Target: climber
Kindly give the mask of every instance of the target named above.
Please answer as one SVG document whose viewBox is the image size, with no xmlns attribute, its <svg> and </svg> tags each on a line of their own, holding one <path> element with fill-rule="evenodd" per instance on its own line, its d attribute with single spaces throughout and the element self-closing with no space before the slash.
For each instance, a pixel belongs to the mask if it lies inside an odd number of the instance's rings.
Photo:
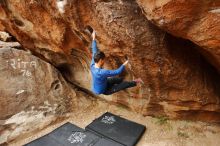
<svg viewBox="0 0 220 146">
<path fill-rule="evenodd" d="M 90 66 L 92 75 L 92 91 L 96 94 L 100 94 L 109 95 L 124 89 L 136 86 L 139 83 L 143 83 L 143 82 L 140 78 L 132 81 L 123 81 L 123 79 L 119 77 L 113 77 L 120 74 L 121 74 L 125 67 L 128 63 L 128 60 L 117 69 L 115 70 L 109 70 L 103 69 L 103 67 L 105 60 L 105 54 L 102 52 L 98 50 L 97 45 L 95 38 L 96 34 L 95 31 L 93 31 L 92 36 L 93 39 L 92 44 L 92 61 Z"/>
</svg>

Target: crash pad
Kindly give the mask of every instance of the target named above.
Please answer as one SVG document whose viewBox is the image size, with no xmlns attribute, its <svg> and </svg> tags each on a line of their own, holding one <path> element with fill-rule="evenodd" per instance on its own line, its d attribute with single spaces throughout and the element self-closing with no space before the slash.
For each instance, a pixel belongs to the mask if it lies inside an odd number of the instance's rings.
<svg viewBox="0 0 220 146">
<path fill-rule="evenodd" d="M 93 133 L 80 128 L 75 125 L 70 123 L 66 123 L 53 131 L 50 133 L 27 144 L 25 145 L 28 146 L 124 146 L 116 142 L 99 136 Z"/>
<path fill-rule="evenodd" d="M 121 117 L 108 112 L 96 119 L 85 128 L 86 130 L 91 131 L 98 134 L 115 141 L 126 146 L 134 146 L 138 141 L 141 137 L 146 129 L 146 127 L 145 126 L 131 121 Z"/>
</svg>

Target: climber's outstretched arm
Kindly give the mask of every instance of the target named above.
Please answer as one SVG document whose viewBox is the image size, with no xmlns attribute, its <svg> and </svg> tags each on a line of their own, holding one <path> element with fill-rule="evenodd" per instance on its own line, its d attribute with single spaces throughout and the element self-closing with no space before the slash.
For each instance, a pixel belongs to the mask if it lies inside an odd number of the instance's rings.
<svg viewBox="0 0 220 146">
<path fill-rule="evenodd" d="M 92 43 L 92 53 L 93 59 L 95 55 L 98 51 L 97 44 L 96 40 L 93 40 Z"/>
<path fill-rule="evenodd" d="M 121 65 L 118 69 L 114 70 L 108 70 L 104 69 L 100 70 L 100 74 L 105 77 L 111 77 L 121 74 L 124 69 L 125 69 L 125 65 Z"/>
<path fill-rule="evenodd" d="M 102 69 L 100 72 L 101 75 L 107 77 L 111 77 L 121 74 L 123 70 L 124 70 L 126 65 L 128 64 L 128 59 L 126 62 L 121 65 L 118 69 L 114 70 L 110 70 Z"/>
<path fill-rule="evenodd" d="M 91 64 L 94 64 L 94 58 L 95 54 L 99 51 L 97 47 L 97 43 L 95 39 L 96 34 L 95 31 L 93 31 L 92 36 L 93 39 L 92 44 L 92 60 Z"/>
</svg>

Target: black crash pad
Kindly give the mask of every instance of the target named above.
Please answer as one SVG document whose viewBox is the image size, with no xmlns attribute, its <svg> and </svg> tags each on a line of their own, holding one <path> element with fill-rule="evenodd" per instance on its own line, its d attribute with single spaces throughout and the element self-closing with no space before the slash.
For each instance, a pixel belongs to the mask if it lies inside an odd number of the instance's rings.
<svg viewBox="0 0 220 146">
<path fill-rule="evenodd" d="M 56 129 L 50 133 L 46 135 L 27 144 L 25 145 L 28 146 L 124 146 L 113 141 L 100 137 L 95 134 L 88 131 L 86 131 L 70 123 L 67 123 Z"/>
<path fill-rule="evenodd" d="M 97 141 L 97 144 L 96 142 L 94 146 L 125 146 L 121 144 L 109 139 L 104 138 L 100 138 L 102 139 L 99 139 L 99 141 Z"/>
<path fill-rule="evenodd" d="M 137 123 L 133 122 L 115 115 L 107 112 L 100 117 L 96 119 L 90 124 L 86 127 L 86 130 L 91 131 L 115 141 L 126 146 L 134 146 L 138 141 L 139 140 L 146 129 L 146 127 Z"/>
</svg>

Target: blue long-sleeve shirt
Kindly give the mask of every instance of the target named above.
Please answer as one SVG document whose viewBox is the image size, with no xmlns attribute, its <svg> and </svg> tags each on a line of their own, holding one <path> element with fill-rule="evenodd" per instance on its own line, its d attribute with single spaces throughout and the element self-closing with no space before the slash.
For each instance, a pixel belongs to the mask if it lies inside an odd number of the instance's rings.
<svg viewBox="0 0 220 146">
<path fill-rule="evenodd" d="M 92 76 L 92 91 L 96 94 L 100 94 L 104 93 L 107 87 L 107 78 L 110 77 L 118 75 L 124 70 L 124 65 L 121 65 L 118 69 L 114 70 L 108 70 L 100 68 L 95 67 L 94 56 L 97 51 L 98 51 L 97 44 L 95 40 L 93 40 L 92 45 L 92 59 L 90 67 Z"/>
</svg>

